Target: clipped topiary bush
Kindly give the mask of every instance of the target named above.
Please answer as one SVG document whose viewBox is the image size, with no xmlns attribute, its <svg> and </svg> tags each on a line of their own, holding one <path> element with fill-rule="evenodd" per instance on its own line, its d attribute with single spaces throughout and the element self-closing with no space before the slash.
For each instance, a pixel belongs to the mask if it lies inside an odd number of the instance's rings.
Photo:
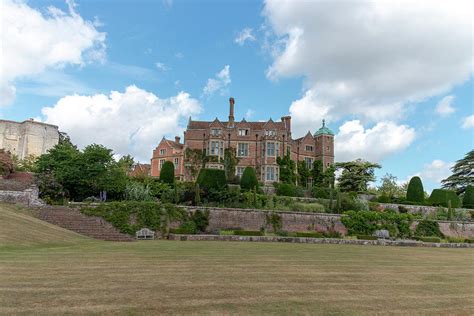
<svg viewBox="0 0 474 316">
<path fill-rule="evenodd" d="M 428 201 L 431 205 L 436 206 L 441 206 L 448 207 L 448 201 L 451 201 L 451 207 L 457 208 L 461 206 L 461 202 L 459 198 L 455 192 L 450 190 L 444 189 L 434 189 L 429 198 Z"/>
<path fill-rule="evenodd" d="M 408 185 L 406 197 L 407 201 L 416 202 L 423 202 L 424 200 L 424 192 L 423 185 L 421 179 L 417 176 L 413 177 L 412 177 Z"/>
<path fill-rule="evenodd" d="M 284 183 L 280 183 L 276 185 L 276 194 L 279 196 L 287 196 L 294 197 L 296 194 L 296 186 L 292 184 Z"/>
<path fill-rule="evenodd" d="M 463 201 L 463 207 L 466 208 L 474 208 L 474 186 L 467 186 L 467 187 L 464 194 Z"/>
<path fill-rule="evenodd" d="M 259 189 L 258 188 L 258 181 L 256 176 L 255 169 L 251 167 L 246 167 L 242 175 L 240 183 L 241 189 L 247 191 L 252 190 L 255 188 Z"/>
<path fill-rule="evenodd" d="M 199 188 L 207 192 L 212 190 L 217 191 L 221 190 L 226 187 L 226 179 L 224 170 L 214 169 L 206 169 L 201 169 L 196 182 L 199 186 Z"/>
<path fill-rule="evenodd" d="M 159 178 L 162 183 L 173 184 L 174 182 L 175 177 L 174 174 L 174 165 L 173 163 L 169 161 L 165 161 L 161 169 Z"/>
</svg>

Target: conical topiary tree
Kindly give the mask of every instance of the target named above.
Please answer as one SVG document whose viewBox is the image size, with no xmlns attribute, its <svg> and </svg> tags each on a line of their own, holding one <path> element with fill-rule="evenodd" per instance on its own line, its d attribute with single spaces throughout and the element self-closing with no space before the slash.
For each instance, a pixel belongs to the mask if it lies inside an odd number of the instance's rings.
<svg viewBox="0 0 474 316">
<path fill-rule="evenodd" d="M 406 197 L 407 201 L 416 202 L 423 202 L 424 200 L 424 192 L 423 185 L 421 179 L 417 176 L 413 177 L 412 177 L 408 185 Z"/>
<path fill-rule="evenodd" d="M 246 167 L 241 178 L 241 182 L 240 183 L 241 189 L 246 190 L 248 191 L 258 187 L 258 182 L 254 168 L 250 167 Z"/>
<path fill-rule="evenodd" d="M 173 163 L 169 161 L 165 161 L 162 166 L 160 173 L 160 177 L 159 178 L 161 182 L 166 183 L 172 185 L 174 182 L 175 177 L 174 174 L 174 165 Z"/>
<path fill-rule="evenodd" d="M 474 208 L 474 186 L 467 186 L 464 194 L 463 201 L 463 207 L 466 208 Z"/>
</svg>

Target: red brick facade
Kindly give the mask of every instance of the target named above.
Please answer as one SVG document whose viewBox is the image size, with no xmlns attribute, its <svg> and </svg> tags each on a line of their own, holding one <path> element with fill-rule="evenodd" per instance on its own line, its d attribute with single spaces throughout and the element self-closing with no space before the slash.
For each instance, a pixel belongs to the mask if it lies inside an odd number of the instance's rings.
<svg viewBox="0 0 474 316">
<path fill-rule="evenodd" d="M 217 119 L 211 122 L 203 121 L 194 121 L 190 119 L 184 135 L 184 144 L 180 144 L 178 136 L 174 141 L 163 139 L 153 153 L 153 157 L 151 161 L 151 176 L 159 176 L 159 162 L 167 160 L 177 163 L 175 171 L 176 177 L 183 180 L 194 180 L 184 162 L 184 153 L 187 148 L 200 150 L 209 156 L 216 157 L 206 165 L 210 168 L 223 168 L 224 150 L 230 148 L 236 151 L 236 156 L 240 159 L 236 169 L 236 174 L 240 176 L 246 166 L 250 166 L 256 169 L 260 181 L 268 183 L 278 181 L 279 177 L 279 169 L 275 158 L 283 156 L 288 152 L 294 161 L 307 161 L 308 166 L 312 166 L 312 162 L 316 160 L 322 160 L 325 168 L 334 162 L 334 134 L 324 126 L 313 135 L 309 131 L 306 136 L 296 139 L 292 139 L 291 132 L 291 116 L 283 116 L 279 122 L 271 119 L 266 122 L 248 122 L 244 119 L 238 122 L 234 121 L 234 99 L 230 97 L 230 111 L 228 121 L 221 121 Z"/>
</svg>

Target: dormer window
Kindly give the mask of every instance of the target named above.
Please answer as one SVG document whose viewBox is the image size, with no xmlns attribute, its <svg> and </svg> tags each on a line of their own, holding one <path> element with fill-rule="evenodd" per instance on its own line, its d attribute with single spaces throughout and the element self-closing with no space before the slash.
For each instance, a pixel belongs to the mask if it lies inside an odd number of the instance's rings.
<svg viewBox="0 0 474 316">
<path fill-rule="evenodd" d="M 276 131 L 274 130 L 265 130 L 265 136 L 274 136 L 276 135 Z"/>
<path fill-rule="evenodd" d="M 309 145 L 306 145 L 305 148 L 306 151 L 313 152 L 313 146 Z"/>
<path fill-rule="evenodd" d="M 238 132 L 238 136 L 245 136 L 249 135 L 249 130 L 247 129 L 239 129 Z"/>
<path fill-rule="evenodd" d="M 160 149 L 160 155 L 165 155 L 166 153 L 166 149 Z"/>
<path fill-rule="evenodd" d="M 214 136 L 219 136 L 221 134 L 221 130 L 219 129 L 211 129 L 211 135 Z"/>
</svg>

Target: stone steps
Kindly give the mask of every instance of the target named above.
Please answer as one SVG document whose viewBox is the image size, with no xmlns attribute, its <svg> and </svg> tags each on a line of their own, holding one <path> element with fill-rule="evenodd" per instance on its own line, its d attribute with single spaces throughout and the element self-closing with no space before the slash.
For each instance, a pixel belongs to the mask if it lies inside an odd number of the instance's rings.
<svg viewBox="0 0 474 316">
<path fill-rule="evenodd" d="M 97 239 L 111 241 L 133 241 L 136 240 L 132 237 L 119 231 L 109 223 L 100 217 L 90 217 L 83 214 L 77 209 L 64 207 L 55 207 L 49 206 L 40 209 L 37 213 L 37 217 L 40 219 L 69 230 L 73 231 L 77 233 Z"/>
</svg>

